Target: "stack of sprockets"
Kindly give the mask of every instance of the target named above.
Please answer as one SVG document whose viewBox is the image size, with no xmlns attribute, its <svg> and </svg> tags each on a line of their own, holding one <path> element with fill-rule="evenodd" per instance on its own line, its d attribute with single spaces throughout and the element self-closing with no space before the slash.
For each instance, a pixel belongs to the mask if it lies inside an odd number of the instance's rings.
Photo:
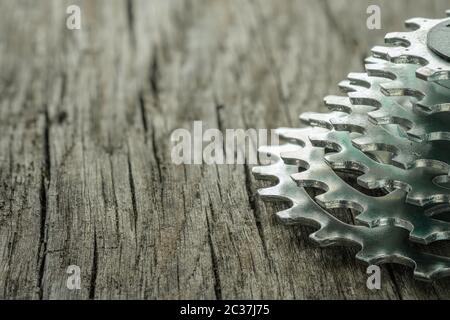
<svg viewBox="0 0 450 320">
<path fill-rule="evenodd" d="M 300 117 L 309 127 L 296 129 L 286 128 L 278 129 L 278 135 L 288 142 L 282 145 L 262 147 L 259 151 L 272 157 L 272 164 L 253 168 L 257 179 L 272 180 L 276 185 L 258 190 L 264 200 L 286 201 L 290 204 L 289 209 L 276 213 L 283 223 L 310 225 L 320 228 L 309 237 L 322 246 L 350 244 L 361 245 L 356 257 L 370 264 L 397 263 L 413 267 L 415 277 L 424 280 L 431 280 L 450 275 L 450 258 L 429 253 L 426 246 L 413 246 L 413 242 L 424 244 L 450 239 L 450 223 L 441 217 L 450 211 L 450 178 L 450 61 L 436 41 L 450 42 L 450 33 L 443 28 L 450 28 L 450 19 L 432 19 L 415 18 L 407 21 L 406 26 L 412 31 L 386 34 L 386 46 L 373 48 L 371 57 L 366 60 L 365 73 L 350 73 L 347 79 L 339 84 L 346 96 L 329 96 L 324 99 L 330 113 L 305 113 Z M 330 210 L 344 208 L 356 211 L 356 225 L 346 223 L 335 217 Z M 354 172 L 357 176 L 357 186 L 345 180 L 339 172 Z M 310 188 L 319 189 L 323 192 L 316 196 L 311 196 Z"/>
</svg>

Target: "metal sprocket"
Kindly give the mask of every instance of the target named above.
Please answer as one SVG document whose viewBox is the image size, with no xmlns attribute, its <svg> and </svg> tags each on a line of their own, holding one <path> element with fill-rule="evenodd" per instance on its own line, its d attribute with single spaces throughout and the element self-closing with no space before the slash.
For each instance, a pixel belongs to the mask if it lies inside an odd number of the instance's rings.
<svg viewBox="0 0 450 320">
<path fill-rule="evenodd" d="M 290 143 L 279 146 L 262 147 L 259 151 L 271 155 L 274 160 L 273 165 L 256 167 L 252 170 L 257 178 L 276 181 L 277 185 L 259 190 L 262 199 L 286 201 L 292 203 L 290 208 L 276 214 L 285 223 L 315 225 L 320 229 L 309 236 L 322 246 L 336 244 L 356 243 L 362 247 L 356 258 L 369 263 L 396 262 L 414 267 L 414 276 L 425 281 L 450 275 L 450 258 L 434 255 L 411 246 L 410 241 L 428 244 L 435 241 L 450 239 L 450 223 L 435 218 L 434 215 L 450 208 L 449 172 L 450 168 L 450 89 L 445 85 L 450 78 L 450 63 L 442 59 L 427 47 L 427 37 L 435 26 L 450 19 L 433 20 L 416 18 L 407 21 L 407 25 L 416 29 L 406 33 L 391 33 L 386 36 L 386 40 L 392 47 L 375 47 L 372 51 L 374 56 L 367 59 L 364 73 L 352 73 L 339 85 L 347 96 L 329 96 L 324 100 L 331 113 L 304 113 L 300 119 L 311 127 L 300 129 L 278 129 L 279 135 Z M 358 226 L 346 224 L 332 215 L 331 210 L 338 208 L 354 209 L 358 212 L 356 220 L 364 225 Z M 352 171 L 358 176 L 357 181 L 358 186 L 349 184 L 337 172 L 344 169 Z M 311 197 L 305 188 L 315 188 L 323 191 L 319 196 Z M 370 188 L 383 190 L 385 194 L 378 196 L 369 193 Z"/>
</svg>

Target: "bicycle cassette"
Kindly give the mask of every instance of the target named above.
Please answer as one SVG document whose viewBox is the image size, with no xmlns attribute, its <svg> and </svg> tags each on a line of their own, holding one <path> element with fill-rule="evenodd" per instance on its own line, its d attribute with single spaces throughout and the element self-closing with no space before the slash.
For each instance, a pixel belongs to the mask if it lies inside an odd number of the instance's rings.
<svg viewBox="0 0 450 320">
<path fill-rule="evenodd" d="M 412 242 L 424 244 L 450 239 L 450 222 L 443 217 L 450 209 L 450 18 L 432 19 L 414 18 L 405 23 L 410 32 L 390 33 L 385 38 L 387 45 L 374 47 L 370 58 L 366 59 L 365 73 L 349 73 L 348 79 L 340 83 L 344 96 L 326 96 L 325 104 L 331 111 L 327 113 L 304 113 L 299 117 L 308 127 L 278 129 L 277 134 L 287 143 L 277 146 L 260 147 L 259 152 L 269 155 L 273 161 L 271 165 L 254 167 L 253 172 L 256 178 L 274 181 L 276 185 L 258 190 L 261 199 L 289 202 L 290 208 L 276 214 L 283 223 L 320 227 L 309 236 L 321 246 L 355 244 L 362 248 L 355 257 L 370 264 L 397 263 L 413 267 L 415 278 L 428 281 L 450 275 L 450 258 L 428 253 L 426 245 L 419 248 Z M 345 223 L 334 216 L 332 210 L 338 208 L 350 209 L 357 212 L 355 219 L 358 225 Z M 312 196 L 309 188 L 321 190 L 318 195 Z"/>
</svg>

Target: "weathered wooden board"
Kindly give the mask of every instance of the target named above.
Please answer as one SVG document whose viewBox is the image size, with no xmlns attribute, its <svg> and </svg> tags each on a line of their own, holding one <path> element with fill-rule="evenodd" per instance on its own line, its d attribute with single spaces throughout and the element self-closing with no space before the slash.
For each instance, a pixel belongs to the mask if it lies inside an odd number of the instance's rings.
<svg viewBox="0 0 450 320">
<path fill-rule="evenodd" d="M 389 299 L 448 298 L 450 283 L 426 284 L 411 280 L 411 269 L 384 266 L 382 290 L 372 292 L 366 288 L 365 266 L 353 258 L 357 248 L 317 248 L 307 238 L 310 229 L 280 226 L 274 219 L 275 206 L 263 204 L 256 196 L 256 189 L 264 184 L 252 178 L 250 165 L 175 165 L 170 162 L 170 135 L 176 128 L 191 128 L 193 120 L 202 120 L 206 128 L 272 128 L 298 125 L 297 116 L 303 111 L 323 110 L 322 97 L 337 92 L 337 84 L 349 71 L 362 71 L 362 61 L 372 45 L 381 43 L 384 33 L 402 29 L 403 19 L 415 16 L 441 17 L 448 1 L 374 1 L 382 7 L 383 30 L 370 31 L 365 28 L 368 1 L 266 0 L 244 1 L 240 0 L 190 1 L 172 0 L 18 1 L 0 0 L 0 298 L 62 299 L 115 298 L 161 299 L 172 298 L 230 299 L 235 298 L 308 299 Z M 69 4 L 79 4 L 82 9 L 82 31 L 70 31 L 65 27 L 66 9 Z M 79 265 L 82 273 L 81 290 L 68 291 L 66 270 L 69 265 Z"/>
</svg>

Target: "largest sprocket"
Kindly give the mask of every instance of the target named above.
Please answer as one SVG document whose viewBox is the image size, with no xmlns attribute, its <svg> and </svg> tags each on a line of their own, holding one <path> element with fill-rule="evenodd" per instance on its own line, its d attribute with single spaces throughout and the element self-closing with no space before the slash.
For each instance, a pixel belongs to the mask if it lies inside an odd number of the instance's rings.
<svg viewBox="0 0 450 320">
<path fill-rule="evenodd" d="M 450 258 L 427 253 L 425 249 L 417 249 L 411 242 L 427 244 L 437 241 L 450 239 L 450 223 L 436 217 L 449 210 L 450 196 L 449 180 L 450 158 L 450 53 L 438 41 L 444 39 L 450 42 L 450 18 L 433 20 L 417 18 L 407 21 L 405 25 L 413 30 L 409 32 L 391 33 L 386 36 L 387 47 L 374 47 L 372 57 L 366 59 L 365 73 L 352 73 L 340 85 L 346 96 L 330 96 L 324 99 L 330 113 L 305 113 L 299 118 L 310 127 L 295 129 L 278 129 L 278 135 L 289 143 L 279 146 L 262 147 L 259 151 L 270 155 L 274 161 L 271 165 L 255 167 L 253 172 L 258 179 L 274 180 L 276 185 L 258 190 L 263 200 L 281 200 L 292 204 L 289 209 L 276 213 L 283 223 L 317 225 L 320 229 L 309 236 L 321 246 L 355 243 L 362 247 L 356 258 L 372 264 L 392 262 L 413 266 L 415 276 L 425 281 L 450 275 Z M 351 225 L 338 220 L 331 212 L 337 208 L 353 209 L 358 212 L 356 219 L 361 225 Z M 339 174 L 343 171 L 357 175 L 357 184 L 350 183 Z M 309 187 L 322 190 L 318 196 L 310 196 Z"/>
</svg>

